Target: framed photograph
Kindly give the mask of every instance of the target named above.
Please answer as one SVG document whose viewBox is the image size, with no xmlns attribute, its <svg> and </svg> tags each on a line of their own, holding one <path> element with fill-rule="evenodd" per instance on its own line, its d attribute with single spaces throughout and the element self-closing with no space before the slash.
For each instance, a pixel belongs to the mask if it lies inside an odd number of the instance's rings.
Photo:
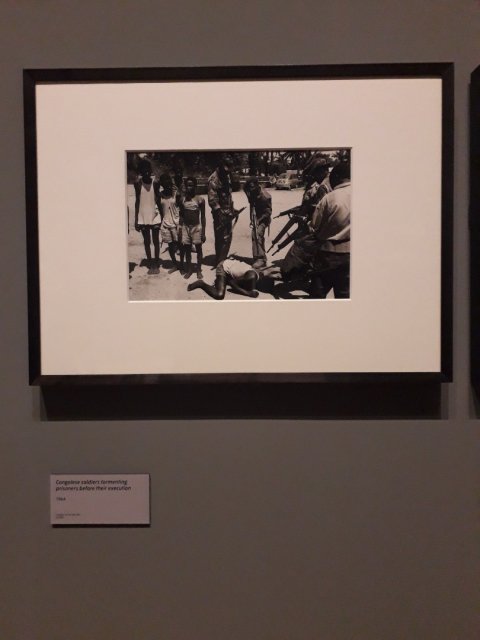
<svg viewBox="0 0 480 640">
<path fill-rule="evenodd" d="M 445 381 L 451 380 L 452 302 L 453 65 L 448 63 L 382 65 L 48 70 L 24 70 L 30 377 L 31 384 L 200 382 Z"/>
</svg>

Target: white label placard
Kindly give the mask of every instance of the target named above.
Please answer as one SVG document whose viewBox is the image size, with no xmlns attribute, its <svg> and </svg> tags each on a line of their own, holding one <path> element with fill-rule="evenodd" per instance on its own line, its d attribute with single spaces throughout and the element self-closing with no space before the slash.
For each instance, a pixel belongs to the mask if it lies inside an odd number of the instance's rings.
<svg viewBox="0 0 480 640">
<path fill-rule="evenodd" d="M 150 474 L 50 474 L 50 524 L 55 525 L 150 525 Z"/>
</svg>

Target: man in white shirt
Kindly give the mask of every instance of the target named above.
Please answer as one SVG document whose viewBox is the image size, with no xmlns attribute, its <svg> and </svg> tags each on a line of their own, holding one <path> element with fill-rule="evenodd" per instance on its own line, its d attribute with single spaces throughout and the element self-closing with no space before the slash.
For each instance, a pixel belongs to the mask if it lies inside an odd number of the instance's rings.
<svg viewBox="0 0 480 640">
<path fill-rule="evenodd" d="M 333 168 L 329 178 L 333 190 L 322 198 L 315 209 L 309 227 L 317 247 L 312 262 L 313 273 L 311 281 L 311 295 L 315 298 L 325 298 L 332 288 L 336 298 L 350 298 L 350 231 L 351 197 L 350 162 L 342 162 Z"/>
</svg>

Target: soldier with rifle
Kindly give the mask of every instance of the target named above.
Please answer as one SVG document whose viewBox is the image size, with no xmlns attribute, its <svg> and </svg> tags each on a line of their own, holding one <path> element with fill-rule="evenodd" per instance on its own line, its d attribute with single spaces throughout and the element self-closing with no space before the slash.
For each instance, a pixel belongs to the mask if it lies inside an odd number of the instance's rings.
<svg viewBox="0 0 480 640">
<path fill-rule="evenodd" d="M 291 242 L 300 238 L 308 233 L 308 224 L 311 219 L 314 210 L 316 206 L 325 195 L 331 191 L 331 187 L 329 181 L 329 169 L 330 163 L 324 156 L 314 156 L 306 165 L 303 172 L 306 184 L 301 204 L 288 210 L 282 212 L 276 216 L 276 218 L 288 215 L 289 219 L 284 226 L 273 240 L 269 252 L 278 243 L 279 243 L 273 255 L 277 253 Z M 295 223 L 298 227 L 281 242 L 280 241 L 286 233 L 287 234 Z"/>
<path fill-rule="evenodd" d="M 233 228 L 233 224 L 238 214 L 234 209 L 232 196 L 231 173 L 233 165 L 232 159 L 228 154 L 223 154 L 219 163 L 216 169 L 208 180 L 208 201 L 212 211 L 215 247 L 216 266 L 221 262 L 226 259 L 229 253 L 232 240 Z"/>
<path fill-rule="evenodd" d="M 303 216 L 306 218 L 307 224 L 311 220 L 314 209 L 323 197 L 332 190 L 329 179 L 329 172 L 330 162 L 323 156 L 314 156 L 306 165 L 303 172 L 305 179 L 306 185 L 301 207 Z"/>
<path fill-rule="evenodd" d="M 282 280 L 291 281 L 298 277 L 308 277 L 311 281 L 310 293 L 312 298 L 325 298 L 332 288 L 336 298 L 348 298 L 350 289 L 350 204 L 351 194 L 349 162 L 342 162 L 333 168 L 330 177 L 332 190 L 320 200 L 314 210 L 311 220 L 308 225 L 308 233 L 295 241 L 285 257 L 281 266 Z"/>
<path fill-rule="evenodd" d="M 331 171 L 331 185 L 333 190 L 323 198 L 315 208 L 309 227 L 315 239 L 317 247 L 312 263 L 311 296 L 317 298 L 325 298 L 332 288 L 335 298 L 350 298 L 350 231 L 351 201 L 350 162 L 342 161 Z"/>
<path fill-rule="evenodd" d="M 252 241 L 253 269 L 260 269 L 266 267 L 265 235 L 265 231 L 270 226 L 272 210 L 272 196 L 261 187 L 257 178 L 250 178 L 245 184 L 244 189 L 250 204 L 250 225 L 252 229 Z"/>
</svg>

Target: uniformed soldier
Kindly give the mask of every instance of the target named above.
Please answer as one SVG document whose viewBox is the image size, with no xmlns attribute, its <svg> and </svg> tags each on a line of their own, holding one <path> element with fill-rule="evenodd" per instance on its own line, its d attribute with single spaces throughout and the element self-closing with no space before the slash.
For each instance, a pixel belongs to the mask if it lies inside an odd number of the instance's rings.
<svg viewBox="0 0 480 640">
<path fill-rule="evenodd" d="M 323 197 L 332 190 L 329 179 L 329 171 L 330 163 L 325 157 L 314 157 L 304 168 L 303 173 L 306 183 L 305 189 L 302 201 L 301 210 L 301 215 L 305 217 L 306 223 L 310 221 L 316 206 Z"/>
<path fill-rule="evenodd" d="M 233 224 L 235 217 L 232 195 L 231 173 L 233 165 L 232 158 L 228 155 L 224 154 L 217 168 L 208 179 L 208 202 L 212 211 L 215 244 L 216 266 L 221 262 L 226 259 L 229 253 L 232 240 Z"/>
<path fill-rule="evenodd" d="M 253 266 L 255 269 L 265 267 L 267 263 L 265 247 L 265 231 L 270 226 L 272 211 L 272 200 L 271 196 L 266 190 L 261 187 L 257 178 L 250 178 L 245 184 L 245 192 L 249 201 L 250 207 L 250 216 L 252 231 L 252 254 L 254 259 Z"/>
<path fill-rule="evenodd" d="M 332 191 L 329 175 L 330 162 L 325 157 L 314 156 L 305 167 L 303 173 L 306 184 L 301 204 L 296 218 L 298 222 L 298 228 L 291 236 L 295 240 L 282 262 L 282 276 L 285 281 L 297 278 L 299 274 L 308 271 L 312 254 L 316 249 L 317 241 L 312 237 L 310 223 L 315 210 L 318 205 L 326 195 Z"/>
<path fill-rule="evenodd" d="M 350 227 L 351 203 L 350 162 L 342 162 L 332 169 L 330 179 L 333 190 L 322 199 L 315 209 L 309 226 L 318 248 L 313 258 L 312 265 L 311 296 L 324 299 L 332 288 L 335 298 L 349 298 L 350 294 Z"/>
</svg>

